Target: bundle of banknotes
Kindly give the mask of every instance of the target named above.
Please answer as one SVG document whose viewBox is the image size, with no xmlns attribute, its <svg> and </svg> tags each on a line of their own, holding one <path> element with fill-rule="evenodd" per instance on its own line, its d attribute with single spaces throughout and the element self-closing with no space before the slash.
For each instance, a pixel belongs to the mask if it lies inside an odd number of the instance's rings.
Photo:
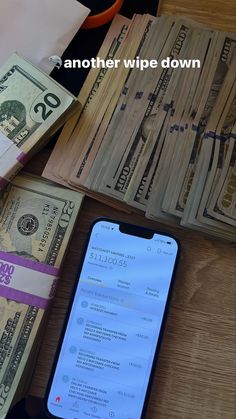
<svg viewBox="0 0 236 419">
<path fill-rule="evenodd" d="M 24 395 L 25 387 L 32 373 L 32 366 L 38 347 L 46 312 L 45 298 L 38 297 L 49 278 L 44 276 L 51 270 L 56 277 L 62 263 L 75 223 L 82 200 L 83 195 L 34 176 L 25 174 L 20 174 L 0 193 L 0 418 L 4 418 L 13 402 Z M 35 295 L 30 295 L 26 284 L 33 284 L 36 289 Z M 19 272 L 19 279 L 17 288 L 17 272 Z M 53 292 L 47 297 L 52 298 Z M 54 292 L 55 285 L 53 280 L 53 288 Z"/>
<path fill-rule="evenodd" d="M 72 114 L 80 109 L 80 105 L 76 98 L 52 79 L 17 54 L 13 54 L 5 64 L 0 69 L 0 189 L 3 189 L 6 185 L 18 172 L 32 155 L 36 153 L 50 138 L 50 137 Z"/>
<path fill-rule="evenodd" d="M 12 404 L 25 395 L 25 390 L 31 376 L 32 370 L 45 320 L 46 309 L 53 296 L 59 272 L 73 229 L 83 197 L 80 193 L 72 191 L 32 175 L 21 175 L 15 176 L 31 156 L 35 153 L 49 140 L 51 136 L 74 112 L 78 113 L 81 107 L 77 99 L 49 77 L 18 55 L 14 53 L 0 70 L 0 419 L 4 418 Z"/>
<path fill-rule="evenodd" d="M 236 154 L 236 88 L 235 72 L 236 54 L 236 39 L 234 35 L 209 29 L 191 20 L 175 16 L 162 16 L 157 18 L 147 15 L 136 15 L 131 21 L 121 16 L 115 19 L 98 55 L 102 58 L 120 60 L 136 58 L 161 62 L 168 57 L 171 63 L 175 59 L 175 65 L 167 67 L 159 65 L 155 68 L 147 67 L 144 72 L 135 66 L 129 69 L 122 65 L 117 68 L 92 68 L 80 94 L 79 99 L 83 107 L 82 113 L 74 117 L 66 124 L 43 173 L 45 177 L 78 190 L 83 190 L 108 203 L 121 202 L 141 210 L 150 218 L 195 229 L 229 240 L 235 240 L 236 170 L 235 166 Z M 200 60 L 200 66 L 181 67 L 176 65 L 179 60 Z"/>
</svg>

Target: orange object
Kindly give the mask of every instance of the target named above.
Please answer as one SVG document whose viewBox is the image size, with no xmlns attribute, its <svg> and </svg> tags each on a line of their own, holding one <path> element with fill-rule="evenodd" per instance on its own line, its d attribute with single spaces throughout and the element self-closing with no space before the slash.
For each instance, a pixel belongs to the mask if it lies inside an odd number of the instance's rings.
<svg viewBox="0 0 236 419">
<path fill-rule="evenodd" d="M 115 15 L 119 12 L 122 6 L 124 0 L 115 0 L 114 4 L 109 8 L 101 13 L 97 14 L 98 15 L 89 16 L 84 22 L 81 28 L 84 29 L 89 29 L 98 27 L 103 25 L 107 23 L 111 20 L 112 20 Z"/>
</svg>

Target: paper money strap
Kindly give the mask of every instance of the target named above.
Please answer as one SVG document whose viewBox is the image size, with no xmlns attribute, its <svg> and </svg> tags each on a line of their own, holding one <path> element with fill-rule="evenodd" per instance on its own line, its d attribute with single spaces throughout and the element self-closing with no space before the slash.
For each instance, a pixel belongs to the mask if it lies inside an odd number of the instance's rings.
<svg viewBox="0 0 236 419">
<path fill-rule="evenodd" d="M 59 270 L 52 266 L 32 260 L 26 259 L 20 256 L 10 253 L 0 251 L 0 296 L 9 299 L 14 300 L 18 302 L 45 309 L 54 295 L 56 286 L 56 282 L 59 275 Z"/>
<path fill-rule="evenodd" d="M 0 131 L 0 158 L 1 162 L 0 173 L 0 189 L 4 188 L 20 169 L 25 165 L 27 161 L 27 157 L 25 153 L 24 153 L 9 139 Z"/>
</svg>

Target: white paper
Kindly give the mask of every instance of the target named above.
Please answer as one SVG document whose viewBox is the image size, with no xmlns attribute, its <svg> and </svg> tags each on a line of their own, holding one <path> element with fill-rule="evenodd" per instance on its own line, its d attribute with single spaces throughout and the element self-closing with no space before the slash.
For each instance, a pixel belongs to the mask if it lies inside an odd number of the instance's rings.
<svg viewBox="0 0 236 419">
<path fill-rule="evenodd" d="M 0 131 L 0 157 L 10 148 L 12 144 L 13 144 L 11 140 L 9 139 Z"/>
<path fill-rule="evenodd" d="M 90 10 L 81 4 L 76 0 L 0 0 L 0 67 L 7 60 L 12 53 L 17 52 L 26 58 L 48 74 L 49 74 L 55 65 L 48 60 L 51 56 L 55 55 L 60 57 L 71 41 L 88 15 Z"/>
<path fill-rule="evenodd" d="M 11 142 L 11 147 L 6 150 L 4 154 L 0 156 L 0 177 L 5 179 L 9 181 L 16 175 L 18 171 L 22 169 L 25 166 L 17 159 L 21 156 L 21 151 L 15 144 Z"/>
<path fill-rule="evenodd" d="M 5 285 L 3 280 L 2 285 L 22 292 L 28 293 L 41 298 L 48 299 L 51 293 L 56 278 L 46 273 L 38 272 L 22 266 L 13 263 L 6 265 L 12 267 L 13 273 L 10 278 Z M 1 262 L 6 264 L 6 261 Z"/>
</svg>

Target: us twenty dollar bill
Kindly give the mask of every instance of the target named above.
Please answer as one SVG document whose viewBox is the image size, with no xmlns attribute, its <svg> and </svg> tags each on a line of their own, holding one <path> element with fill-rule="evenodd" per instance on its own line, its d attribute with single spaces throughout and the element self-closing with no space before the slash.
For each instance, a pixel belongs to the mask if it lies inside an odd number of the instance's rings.
<svg viewBox="0 0 236 419">
<path fill-rule="evenodd" d="M 3 261 L 1 263 L 1 252 L 19 256 L 26 259 L 43 263 L 57 268 L 61 266 L 73 229 L 83 197 L 80 193 L 64 189 L 52 183 L 38 178 L 25 175 L 18 175 L 14 180 L 0 195 L 0 278 L 4 279 Z M 44 309 L 14 301 L 0 295 L 0 418 L 3 419 L 7 413 L 17 390 L 38 332 L 44 316 Z"/>
<path fill-rule="evenodd" d="M 77 104 L 76 99 L 62 87 L 53 80 L 31 64 L 16 54 L 13 54 L 5 64 L 0 69 L 0 178 L 7 180 L 11 179 L 11 171 L 18 166 L 24 164 L 28 154 L 32 151 L 34 147 L 38 147 L 40 142 L 53 127 L 59 126 L 62 119 L 62 115 Z"/>
</svg>

